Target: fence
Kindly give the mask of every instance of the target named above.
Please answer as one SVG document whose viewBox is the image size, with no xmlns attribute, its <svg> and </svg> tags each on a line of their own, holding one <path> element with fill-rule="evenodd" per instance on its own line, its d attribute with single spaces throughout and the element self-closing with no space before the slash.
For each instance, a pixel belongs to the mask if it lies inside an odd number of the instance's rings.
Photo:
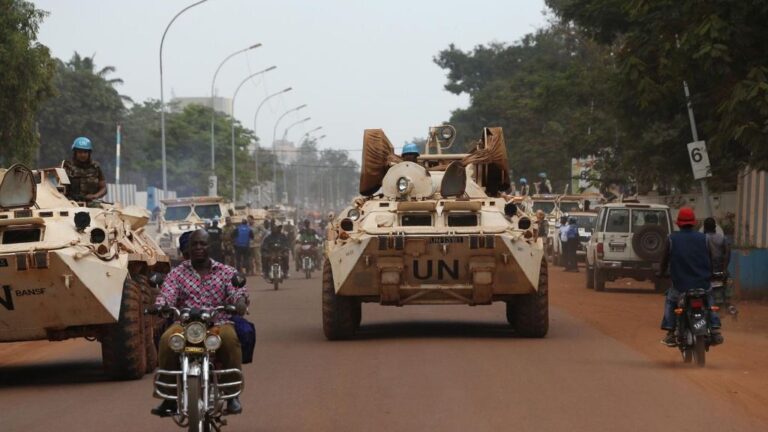
<svg viewBox="0 0 768 432">
<path fill-rule="evenodd" d="M 160 200 L 168 198 L 176 198 L 176 191 L 166 191 L 154 187 L 150 187 L 145 191 L 138 191 L 136 185 L 132 184 L 110 184 L 107 184 L 107 192 L 106 201 L 111 202 L 119 203 L 125 206 L 134 205 L 151 210 L 160 205 Z"/>
<path fill-rule="evenodd" d="M 747 169 L 740 173 L 738 184 L 738 205 L 735 238 L 736 245 L 748 248 L 768 248 L 768 176 L 766 172 Z"/>
</svg>

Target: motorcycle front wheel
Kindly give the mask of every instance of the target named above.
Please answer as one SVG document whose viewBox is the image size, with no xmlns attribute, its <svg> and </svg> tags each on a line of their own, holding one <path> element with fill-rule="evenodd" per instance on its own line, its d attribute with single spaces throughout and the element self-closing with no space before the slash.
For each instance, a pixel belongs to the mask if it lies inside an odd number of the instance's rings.
<svg viewBox="0 0 768 432">
<path fill-rule="evenodd" d="M 200 377 L 194 376 L 189 376 L 187 381 L 188 389 L 187 395 L 188 399 L 187 414 L 189 423 L 188 430 L 190 432 L 209 432 L 210 430 L 208 423 L 205 417 L 205 412 L 202 411 L 203 406 Z"/>
</svg>

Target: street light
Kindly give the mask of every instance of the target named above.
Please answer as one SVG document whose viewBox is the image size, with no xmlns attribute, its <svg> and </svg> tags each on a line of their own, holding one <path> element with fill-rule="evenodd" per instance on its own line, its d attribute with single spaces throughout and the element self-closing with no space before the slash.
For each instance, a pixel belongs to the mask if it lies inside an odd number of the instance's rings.
<svg viewBox="0 0 768 432">
<path fill-rule="evenodd" d="M 276 66 L 272 66 L 261 71 L 252 74 L 243 79 L 237 87 L 234 93 L 231 105 L 231 142 L 232 150 L 231 148 L 232 156 L 232 201 L 234 205 L 236 202 L 236 170 L 235 147 L 235 103 L 237 95 L 242 86 L 252 78 L 256 76 L 270 71 L 276 69 Z"/>
<path fill-rule="evenodd" d="M 262 101 L 258 106 L 254 116 L 254 128 L 253 128 L 255 140 L 254 156 L 255 162 L 255 181 L 257 185 L 257 191 L 258 201 L 260 202 L 261 191 L 258 185 L 259 179 L 259 159 L 258 161 L 260 147 L 257 134 L 257 123 L 258 115 L 260 110 L 268 100 L 281 94 L 287 93 L 292 90 L 292 87 L 288 87 L 284 89 L 275 93 L 269 95 L 265 98 Z"/>
<path fill-rule="evenodd" d="M 239 54 L 263 46 L 260 42 L 245 48 L 237 51 L 224 58 L 217 68 L 213 77 L 211 87 L 211 108 L 212 112 L 211 117 L 211 176 L 209 179 L 209 190 L 208 194 L 211 196 L 217 195 L 217 177 L 215 171 L 215 84 L 218 73 L 226 62 L 233 57 Z"/>
<path fill-rule="evenodd" d="M 306 107 L 308 105 L 304 104 L 289 110 L 285 112 L 279 117 L 275 123 L 273 130 L 273 139 L 272 144 L 274 157 L 273 160 L 273 196 L 276 200 L 277 194 L 276 196 L 277 190 L 276 185 L 277 175 L 276 171 L 277 167 L 276 136 L 276 132 L 279 124 L 282 119 L 287 115 L 292 112 L 300 110 Z"/>
<path fill-rule="evenodd" d="M 295 122 L 285 128 L 284 133 L 281 140 L 285 141 L 287 136 L 288 131 L 295 126 L 299 124 L 304 123 L 312 119 L 310 118 L 312 117 L 308 117 L 301 120 Z"/>
<path fill-rule="evenodd" d="M 165 127 L 165 110 L 164 97 L 163 74 L 163 52 L 164 40 L 169 29 L 178 17 L 186 11 L 194 7 L 207 1 L 208 0 L 201 0 L 186 7 L 176 14 L 168 24 L 166 27 L 161 39 L 159 54 L 160 66 L 160 80 L 161 102 L 161 145 L 163 190 L 167 192 L 166 150 Z"/>
<path fill-rule="evenodd" d="M 292 90 L 292 86 L 282 90 L 275 93 L 269 95 L 265 98 L 262 101 L 258 106 L 254 116 L 254 135 L 257 136 L 257 123 L 258 115 L 261 109 L 266 102 L 272 98 L 277 96 L 288 92 Z"/>
<path fill-rule="evenodd" d="M 300 141 L 303 143 L 306 140 L 308 140 L 310 134 L 317 131 L 322 129 L 323 127 L 321 126 L 319 126 L 305 133 L 302 137 Z"/>
</svg>

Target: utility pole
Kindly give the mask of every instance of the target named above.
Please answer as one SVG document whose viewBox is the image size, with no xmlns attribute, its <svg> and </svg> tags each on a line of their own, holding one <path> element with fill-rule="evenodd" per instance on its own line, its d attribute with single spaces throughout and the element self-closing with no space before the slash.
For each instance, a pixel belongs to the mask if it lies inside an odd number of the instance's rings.
<svg viewBox="0 0 768 432">
<path fill-rule="evenodd" d="M 693 141 L 695 142 L 699 141 L 695 119 L 689 90 L 687 82 L 684 79 L 683 83 L 684 91 L 686 97 L 687 107 L 689 119 Z M 707 185 L 706 178 L 700 178 L 700 185 L 704 201 L 706 202 L 707 217 L 713 217 L 714 215 Z"/>
</svg>

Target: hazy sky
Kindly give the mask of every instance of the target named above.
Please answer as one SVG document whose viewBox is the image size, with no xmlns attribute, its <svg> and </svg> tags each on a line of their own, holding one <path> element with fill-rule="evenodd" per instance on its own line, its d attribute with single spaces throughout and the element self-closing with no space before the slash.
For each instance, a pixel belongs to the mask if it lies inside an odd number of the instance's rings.
<svg viewBox="0 0 768 432">
<path fill-rule="evenodd" d="M 292 85 L 293 91 L 272 99 L 259 114 L 257 130 L 264 146 L 270 143 L 276 119 L 288 109 L 306 103 L 308 107 L 283 119 L 278 130 L 278 138 L 286 126 L 309 115 L 313 120 L 292 128 L 287 139 L 297 141 L 306 131 L 321 125 L 327 137 L 319 146 L 346 149 L 360 149 L 364 128 L 383 128 L 396 147 L 413 138 L 426 136 L 427 127 L 448 119 L 451 111 L 468 103 L 466 95 L 459 97 L 444 91 L 445 72 L 432 62 L 433 57 L 452 42 L 465 51 L 490 41 L 511 42 L 545 24 L 543 0 L 402 1 L 302 0 L 261 1 L 249 0 L 210 0 L 183 13 L 170 28 L 164 47 L 164 68 L 166 101 L 175 96 L 210 96 L 211 79 L 218 64 L 230 53 L 260 41 L 263 46 L 231 59 L 218 75 L 216 86 L 219 96 L 231 97 L 238 83 L 251 73 L 276 64 L 277 69 L 266 74 L 263 82 L 244 85 L 236 99 L 235 116 L 249 128 L 253 128 L 255 109 L 265 96 Z M 158 49 L 163 30 L 174 15 L 194 0 L 40 0 L 33 3 L 50 13 L 40 29 L 39 38 L 58 58 L 69 59 L 75 50 L 86 57 L 95 54 L 97 66 L 113 65 L 125 83 L 118 90 L 138 101 L 160 97 Z M 349 155 L 359 160 L 359 151 Z"/>
</svg>

